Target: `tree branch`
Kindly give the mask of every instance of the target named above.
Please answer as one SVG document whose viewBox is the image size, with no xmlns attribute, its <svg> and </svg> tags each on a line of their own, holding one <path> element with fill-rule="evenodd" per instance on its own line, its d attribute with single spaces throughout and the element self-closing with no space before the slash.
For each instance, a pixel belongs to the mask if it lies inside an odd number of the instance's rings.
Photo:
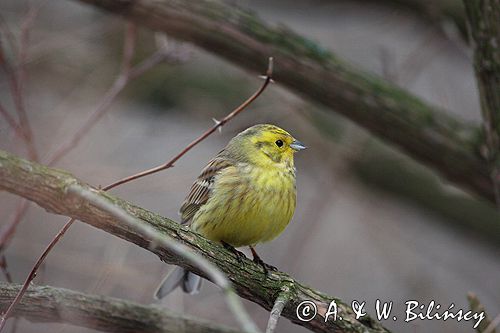
<svg viewBox="0 0 500 333">
<path fill-rule="evenodd" d="M 270 317 L 267 324 L 266 333 L 273 333 L 277 327 L 278 321 L 284 308 L 289 301 L 290 295 L 290 289 L 288 286 L 284 286 L 282 291 L 276 299 L 272 309 L 271 310 Z"/>
<path fill-rule="evenodd" d="M 476 294 L 472 293 L 467 293 L 467 297 L 469 304 L 470 310 L 476 313 L 484 312 L 485 316 L 484 320 L 480 323 L 476 329 L 477 333 L 485 333 L 487 329 L 492 326 L 492 322 L 486 313 L 485 309 L 483 305 L 478 298 Z M 496 333 L 494 332 L 496 331 L 492 330 L 488 333 Z"/>
<path fill-rule="evenodd" d="M 495 0 L 485 0 L 483 1 L 464 1 L 467 17 L 474 46 L 474 64 L 480 96 L 481 107 L 483 119 L 483 126 L 486 138 L 486 146 L 483 151 L 486 159 L 491 163 L 491 177 L 495 193 L 497 206 L 500 208 L 500 168 L 500 3 Z"/>
<path fill-rule="evenodd" d="M 206 333 L 237 333 L 241 331 L 182 315 L 175 314 L 164 308 L 156 306 L 145 306 L 132 302 L 109 297 L 89 295 L 65 289 L 45 286 L 29 287 L 25 296 L 16 309 L 14 314 L 18 317 L 23 317 L 32 322 L 48 322 L 65 323 L 106 332 L 117 332 L 130 333 L 134 332 L 157 333 L 201 332 Z M 6 308 L 22 286 L 3 283 L 0 283 L 0 308 Z"/>
<path fill-rule="evenodd" d="M 108 213 L 114 218 L 130 227 L 148 239 L 151 243 L 150 248 L 160 246 L 166 250 L 188 261 L 202 271 L 215 284 L 222 289 L 229 307 L 235 317 L 240 323 L 245 332 L 250 333 L 261 333 L 256 325 L 252 320 L 237 297 L 230 283 L 223 273 L 218 268 L 205 258 L 197 255 L 191 252 L 190 248 L 178 242 L 161 232 L 128 213 L 119 206 L 99 195 L 99 193 L 75 184 L 71 184 L 67 189 L 68 194 L 73 194 L 88 202 L 90 204 Z"/>
<path fill-rule="evenodd" d="M 185 227 L 175 222 L 143 209 L 111 195 L 92 188 L 78 180 L 66 172 L 50 168 L 18 158 L 6 152 L 0 151 L 0 189 L 19 195 L 37 203 L 50 212 L 65 215 L 82 221 L 140 246 L 159 256 L 162 261 L 184 267 L 202 276 L 207 277 L 202 271 L 190 262 L 160 246 L 151 248 L 151 239 L 139 233 L 128 225 L 114 218 L 107 212 L 68 192 L 73 184 L 96 193 L 157 230 L 188 246 L 193 252 L 209 259 L 228 277 L 239 295 L 260 305 L 270 311 L 283 287 L 290 286 L 290 301 L 283 307 L 282 315 L 295 323 L 317 332 L 388 332 L 381 324 L 367 316 L 358 321 L 349 306 L 340 300 L 317 291 L 298 282 L 283 272 L 270 272 L 267 276 L 261 267 L 248 259 L 240 259 L 220 245 L 206 239 Z M 302 322 L 296 316 L 296 306 L 305 300 L 313 301 L 317 305 L 318 315 L 310 322 Z M 342 315 L 343 320 L 334 321 L 330 318 L 326 323 L 324 317 L 331 300 L 335 300 Z"/>
<path fill-rule="evenodd" d="M 448 115 L 440 109 L 429 105 L 405 91 L 375 76 L 355 69 L 321 46 L 285 28 L 269 28 L 254 14 L 218 1 L 199 0 L 195 1 L 155 0 L 118 1 L 110 0 L 80 0 L 124 17 L 155 30 L 162 31 L 173 37 L 193 43 L 250 70 L 257 71 L 264 66 L 268 56 L 272 54 L 276 58 L 275 79 L 283 85 L 299 94 L 324 105 L 342 114 L 388 142 L 397 146 L 416 159 L 432 167 L 449 180 L 494 202 L 494 193 L 488 168 L 477 152 L 476 145 L 480 130 Z"/>
</svg>

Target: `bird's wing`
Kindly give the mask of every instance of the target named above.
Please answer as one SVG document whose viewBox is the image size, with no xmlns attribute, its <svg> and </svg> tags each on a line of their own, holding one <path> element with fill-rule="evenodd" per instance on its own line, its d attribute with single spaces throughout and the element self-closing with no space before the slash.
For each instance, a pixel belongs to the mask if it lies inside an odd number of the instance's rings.
<svg viewBox="0 0 500 333">
<path fill-rule="evenodd" d="M 215 176 L 222 170 L 235 164 L 225 157 L 221 156 L 222 151 L 213 159 L 206 166 L 191 187 L 190 191 L 180 209 L 181 219 L 181 223 L 185 224 L 189 223 L 200 207 L 208 201 L 214 184 Z"/>
</svg>

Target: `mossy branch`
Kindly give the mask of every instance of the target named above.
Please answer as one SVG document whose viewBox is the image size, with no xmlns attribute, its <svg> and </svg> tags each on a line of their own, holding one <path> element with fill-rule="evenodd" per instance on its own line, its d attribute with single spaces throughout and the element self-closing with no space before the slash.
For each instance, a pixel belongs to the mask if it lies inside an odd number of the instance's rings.
<svg viewBox="0 0 500 333">
<path fill-rule="evenodd" d="M 500 3 L 495 0 L 464 0 L 470 30 L 470 34 L 473 40 L 474 50 L 474 66 L 479 90 L 485 137 L 485 144 L 482 150 L 484 156 L 490 165 L 492 182 L 494 187 L 497 204 L 500 210 Z"/>
<path fill-rule="evenodd" d="M 108 193 L 97 190 L 80 181 L 67 172 L 46 167 L 42 165 L 22 159 L 0 150 L 0 189 L 23 197 L 36 203 L 50 212 L 74 218 L 140 246 L 158 256 L 162 261 L 178 265 L 191 270 L 200 275 L 205 276 L 203 272 L 189 262 L 161 246 L 153 246 L 151 239 L 117 219 L 108 213 L 69 191 L 75 185 L 93 192 L 141 220 L 159 232 L 165 234 L 189 247 L 193 252 L 210 260 L 227 276 L 240 296 L 256 303 L 270 311 L 273 307 L 276 299 L 285 287 L 290 290 L 290 297 L 281 314 L 295 323 L 317 332 L 389 332 L 381 324 L 369 317 L 357 320 L 350 307 L 339 299 L 324 294 L 296 281 L 284 272 L 271 272 L 266 276 L 261 266 L 248 259 L 238 259 L 235 254 L 218 244 L 208 240 L 175 222 L 127 202 Z M 296 307 L 304 300 L 314 301 L 319 312 L 315 319 L 308 322 L 300 321 L 296 315 Z M 344 319 L 335 321 L 331 319 L 325 322 L 325 314 L 334 299 Z"/>
<path fill-rule="evenodd" d="M 265 66 L 269 56 L 273 56 L 276 62 L 273 78 L 282 85 L 303 96 L 320 103 L 345 116 L 391 144 L 395 145 L 417 160 L 432 167 L 449 180 L 494 202 L 494 194 L 488 167 L 478 153 L 477 142 L 481 141 L 479 128 L 470 126 L 403 90 L 379 78 L 351 66 L 328 50 L 282 26 L 275 28 L 269 27 L 254 14 L 216 0 L 179 1 L 175 0 L 138 0 L 134 1 L 96 0 L 79 0 L 119 15 L 152 29 L 164 32 L 175 38 L 190 42 L 249 70 L 258 71 Z"/>
<path fill-rule="evenodd" d="M 183 315 L 173 313 L 166 309 L 156 306 L 147 306 L 115 298 L 90 295 L 65 289 L 45 286 L 30 287 L 20 303 L 18 304 L 14 313 L 15 317 L 22 317 L 33 322 L 46 322 L 64 323 L 105 332 L 111 332 L 130 333 L 134 332 L 153 333 L 177 333 L 181 332 L 206 333 L 241 333 L 241 331 Z M 16 295 L 21 286 L 4 283 L 0 283 L 0 309 L 5 309 Z"/>
</svg>

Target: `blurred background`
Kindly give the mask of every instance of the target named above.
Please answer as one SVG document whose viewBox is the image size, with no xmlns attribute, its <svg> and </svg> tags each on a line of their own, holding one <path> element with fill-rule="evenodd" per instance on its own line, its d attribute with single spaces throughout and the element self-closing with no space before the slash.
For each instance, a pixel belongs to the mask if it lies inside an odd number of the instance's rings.
<svg viewBox="0 0 500 333">
<path fill-rule="evenodd" d="M 468 310 L 467 292 L 475 292 L 492 318 L 500 312 L 500 219 L 493 207 L 440 180 L 435 174 L 378 140 L 358 126 L 284 90 L 277 81 L 252 106 L 181 159 L 174 168 L 119 187 L 111 193 L 177 221 L 177 212 L 199 170 L 238 132 L 256 123 L 272 123 L 284 128 L 311 148 L 295 156 L 298 173 L 298 206 L 292 222 L 280 238 L 256 248 L 264 260 L 310 286 L 348 302 L 365 299 L 372 316 L 374 300 L 393 301 L 395 310 L 402 317 L 406 300 L 435 301 L 446 308 L 451 303 Z M 417 1 L 258 1 L 232 1 L 236 4 L 254 10 L 270 24 L 282 24 L 334 51 L 354 66 L 378 74 L 471 123 L 480 123 L 480 111 L 470 51 L 466 45 L 460 1 L 444 1 L 451 10 L 442 17 L 428 16 Z M 212 118 L 221 118 L 244 100 L 262 83 L 254 73 L 249 73 L 195 47 L 168 39 L 167 45 L 173 56 L 128 84 L 101 119 L 56 166 L 97 187 L 167 161 L 213 123 Z M 97 107 L 120 71 L 125 21 L 72 0 L 42 1 L 31 29 L 26 56 L 23 94 L 26 110 L 34 132 L 35 144 L 42 161 L 69 139 Z M 127 299 L 146 304 L 153 302 L 153 292 L 169 268 L 149 252 L 82 223 L 76 223 L 50 255 L 37 283 Z M 24 280 L 36 259 L 66 220 L 31 205 L 4 253 L 12 281 L 19 283 Z M 199 295 L 189 297 L 177 291 L 161 303 L 170 309 L 235 326 L 235 322 L 217 288 L 207 282 Z M 401 320 L 382 323 L 397 332 L 472 332 L 472 322 L 416 321 L 408 323 Z M 28 1 L 0 0 L 0 14 L 17 41 L 29 7 Z M 33 324 L 21 318 L 17 324 L 17 332 L 93 332 L 87 329 L 61 324 Z M 4 120 L 0 118 L 0 148 L 27 157 L 26 148 Z M 151 31 L 139 29 L 134 64 L 154 53 L 158 39 Z M 15 215 L 18 197 L 0 192 L 0 224 L 4 231 Z M 0 102 L 13 114 L 14 107 L 7 76 L 0 72 Z M 265 326 L 269 313 L 248 301 L 244 303 L 261 328 Z M 277 332 L 307 332 L 283 318 L 279 323 Z M 17 62 L 13 52 L 5 52 L 9 62 Z M 5 33 L 1 35 L 2 47 L 9 50 Z M 14 332 L 13 320 L 9 322 L 7 332 Z"/>
</svg>

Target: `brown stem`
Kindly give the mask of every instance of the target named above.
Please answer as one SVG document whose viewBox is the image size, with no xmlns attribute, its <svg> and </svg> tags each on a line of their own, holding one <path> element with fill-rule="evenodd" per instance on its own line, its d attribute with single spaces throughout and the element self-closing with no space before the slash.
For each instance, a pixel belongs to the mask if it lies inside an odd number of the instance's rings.
<svg viewBox="0 0 500 333">
<path fill-rule="evenodd" d="M 255 99 L 259 97 L 272 80 L 273 66 L 273 59 L 269 57 L 268 67 L 264 78 L 264 82 L 260 88 L 248 99 L 210 129 L 196 139 L 181 151 L 181 152 L 168 162 L 160 166 L 132 176 L 128 177 L 106 186 L 102 189 L 105 191 L 132 180 L 137 179 L 150 174 L 172 167 L 174 163 L 178 160 L 197 144 L 202 141 L 233 118 L 251 104 Z M 74 219 L 70 219 L 52 240 L 42 255 L 38 260 L 25 281 L 14 302 L 19 302 L 27 288 L 36 275 L 37 270 L 43 262 L 50 251 L 64 235 L 65 233 L 73 223 Z M 0 331 L 5 324 L 6 320 L 15 307 L 15 303 L 13 303 L 0 319 Z"/>
<path fill-rule="evenodd" d="M 32 128 L 27 114 L 25 109 L 24 96 L 24 86 L 26 78 L 26 60 L 28 52 L 29 41 L 29 37 L 36 18 L 38 14 L 41 4 L 36 5 L 31 4 L 21 25 L 20 42 L 18 56 L 18 63 L 16 67 L 17 71 L 10 71 L 9 80 L 11 86 L 11 90 L 19 119 L 19 124 L 24 133 L 25 141 L 29 157 L 35 161 L 39 161 L 39 155 L 35 146 Z"/>
<path fill-rule="evenodd" d="M 249 70 L 258 70 L 262 66 L 265 55 L 272 54 L 277 62 L 274 78 L 283 86 L 303 96 L 326 106 L 333 112 L 338 112 L 387 142 L 396 146 L 412 157 L 432 168 L 448 180 L 489 200 L 494 202 L 494 192 L 491 182 L 489 168 L 479 156 L 477 144 L 481 139 L 478 128 L 452 116 L 442 109 L 432 106 L 404 90 L 372 74 L 359 70 L 357 66 L 350 65 L 322 46 L 297 34 L 288 28 L 269 26 L 253 13 L 217 0 L 178 1 L 174 0 L 143 0 L 129 1 L 97 0 L 79 0 L 124 17 L 154 30 L 164 32 L 175 38 L 193 43 L 202 48 Z"/>
<path fill-rule="evenodd" d="M 80 141 L 98 122 L 105 114 L 113 103 L 118 95 L 126 86 L 129 83 L 132 59 L 135 52 L 136 29 L 133 24 L 129 23 L 125 30 L 123 53 L 123 57 L 120 72 L 112 85 L 99 102 L 94 111 L 83 125 L 72 135 L 70 139 L 57 149 L 48 159 L 48 165 L 54 165 L 63 157 L 76 147 Z"/>
<path fill-rule="evenodd" d="M 0 189 L 22 196 L 38 204 L 48 211 L 74 218 L 134 243 L 159 256 L 162 261 L 178 265 L 208 279 L 206 274 L 191 262 L 161 246 L 151 247 L 151 238 L 135 230 L 128 225 L 115 218 L 107 212 L 83 199 L 70 193 L 70 188 L 76 185 L 90 190 L 139 219 L 159 232 L 167 235 L 189 247 L 192 252 L 207 258 L 219 268 L 229 279 L 238 294 L 242 297 L 257 303 L 267 310 L 271 310 L 277 297 L 282 291 L 284 286 L 290 286 L 290 300 L 283 308 L 282 315 L 297 324 L 318 332 L 358 332 L 371 333 L 388 331 L 380 323 L 367 316 L 358 320 L 349 305 L 334 297 L 326 295 L 295 280 L 284 272 L 272 271 L 263 275 L 262 267 L 245 258 L 239 258 L 219 244 L 208 240 L 186 227 L 120 199 L 108 193 L 91 188 L 64 171 L 49 168 L 36 163 L 18 158 L 9 153 L 0 151 Z M 313 302 L 317 308 L 317 316 L 309 322 L 300 321 L 296 313 L 297 306 L 305 300 Z M 342 320 L 324 319 L 332 301 L 335 301 L 342 316 Z"/>
<path fill-rule="evenodd" d="M 29 201 L 25 200 L 20 200 L 18 204 L 14 215 L 11 221 L 1 230 L 0 239 L 0 253 L 5 249 L 15 233 L 16 228 L 22 220 L 26 213 L 29 207 Z"/>
<path fill-rule="evenodd" d="M 182 151 L 167 162 L 161 165 L 124 178 L 104 187 L 103 190 L 108 190 L 120 185 L 143 177 L 169 168 L 173 167 L 175 162 L 177 161 L 195 146 L 205 139 L 245 109 L 255 100 L 259 97 L 266 88 L 271 81 L 272 83 L 273 57 L 269 58 L 268 67 L 263 83 L 259 89 L 238 107 L 222 119 L 223 120 L 216 121 L 215 125 L 213 126 L 185 147 Z"/>
<path fill-rule="evenodd" d="M 175 60 L 176 58 L 166 50 L 161 49 L 156 51 L 150 56 L 135 66 L 131 66 L 135 45 L 135 29 L 131 23 L 127 28 L 125 34 L 125 40 L 123 50 L 123 58 L 120 72 L 112 85 L 98 103 L 94 111 L 82 126 L 48 158 L 48 165 L 54 165 L 75 148 L 78 144 L 86 135 L 98 122 L 103 117 L 117 97 L 130 82 L 143 74 L 155 66 L 170 59 Z"/>
<path fill-rule="evenodd" d="M 19 302 L 29 286 L 31 281 L 36 277 L 37 271 L 49 253 L 52 248 L 56 245 L 58 241 L 64 234 L 74 221 L 72 218 L 58 233 L 54 238 L 54 239 L 46 248 L 39 259 L 34 266 L 25 281 L 22 287 L 19 291 L 14 299 L 10 304 L 7 309 L 0 318 L 0 333 L 5 325 L 6 321 L 12 313 L 15 307 Z"/>
<path fill-rule="evenodd" d="M 474 48 L 474 66 L 479 90 L 481 107 L 483 120 L 483 128 L 485 135 L 485 144 L 482 152 L 490 167 L 490 174 L 493 188 L 498 209 L 500 210 L 500 181 L 497 179 L 500 174 L 500 3 L 495 0 L 485 0 L 483 1 L 464 1 L 471 36 L 472 36 Z"/>
</svg>

